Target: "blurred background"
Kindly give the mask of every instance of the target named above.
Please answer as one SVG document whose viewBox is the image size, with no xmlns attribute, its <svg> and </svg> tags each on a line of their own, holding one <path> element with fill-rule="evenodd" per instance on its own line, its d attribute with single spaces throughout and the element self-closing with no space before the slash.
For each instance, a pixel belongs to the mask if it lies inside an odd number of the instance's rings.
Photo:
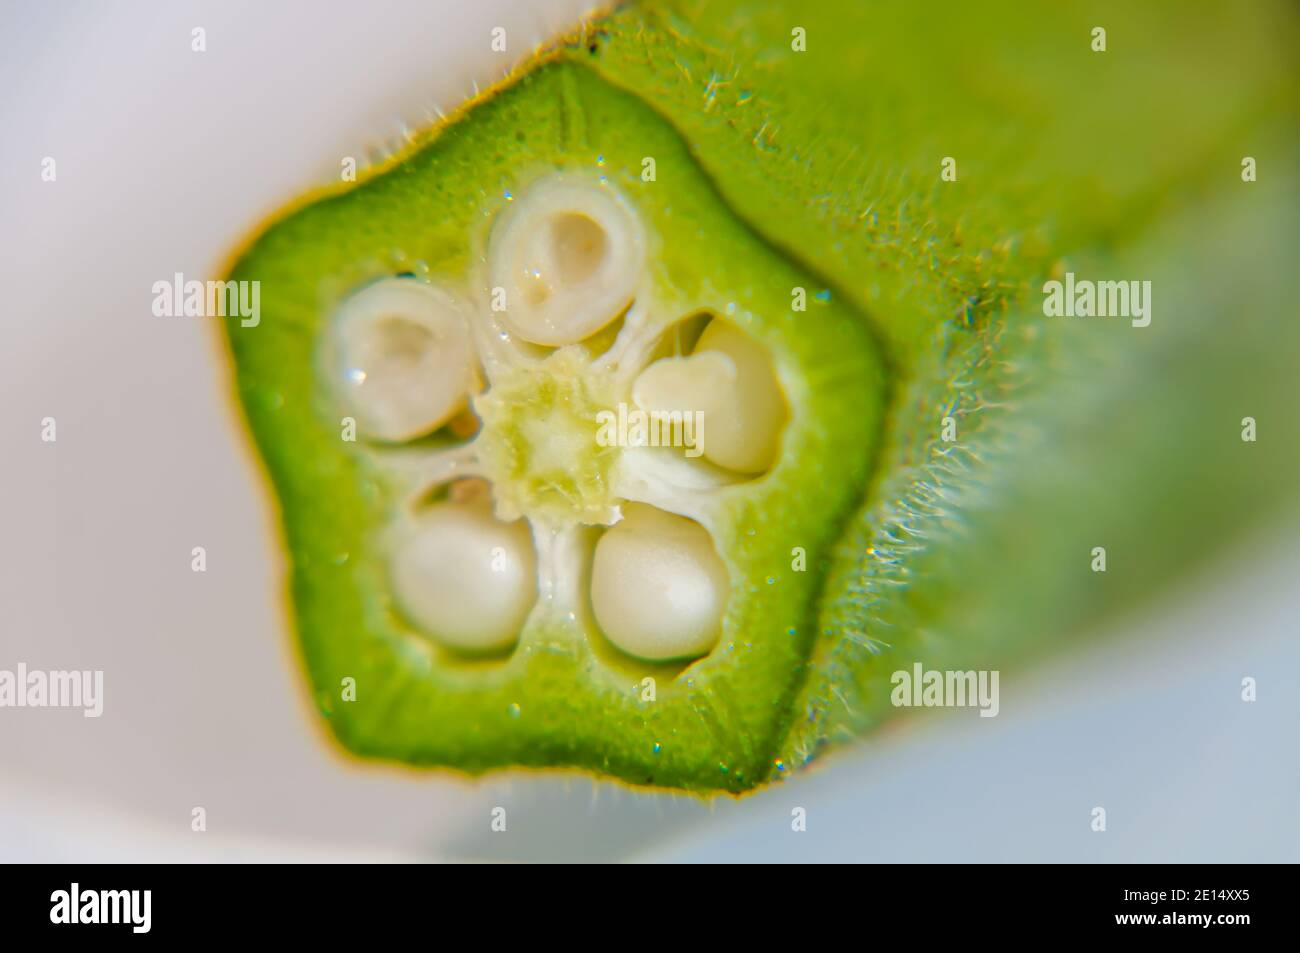
<svg viewBox="0 0 1300 953">
<path fill-rule="evenodd" d="M 1300 767 L 1296 759 L 1300 527 L 1284 521 L 1113 624 L 1114 630 L 1027 672 L 1003 673 L 1000 716 L 981 720 L 974 711 L 922 712 L 788 782 L 738 802 L 640 793 L 575 775 L 496 775 L 482 782 L 357 762 L 335 752 L 309 706 L 281 596 L 283 567 L 269 494 L 235 410 L 215 326 L 204 319 L 153 317 L 151 284 L 174 273 L 213 278 L 230 248 L 287 199 L 337 178 L 341 156 L 377 156 L 440 109 L 448 110 L 592 5 L 572 0 L 341 3 L 277 2 L 58 3 L 0 0 L 0 273 L 7 299 L 0 330 L 0 669 L 103 669 L 104 715 L 88 720 L 78 710 L 0 709 L 0 861 L 593 859 L 1247 861 L 1300 859 Z M 490 811 L 507 807 L 509 832 L 491 832 Z M 58 442 L 41 443 L 41 418 L 57 418 Z M 192 547 L 207 548 L 207 573 L 190 572 Z M 490 31 L 507 28 L 508 54 L 491 52 Z M 808 810 L 808 832 L 790 832 L 791 809 Z M 1092 807 L 1107 808 L 1107 832 L 1090 830 Z M 1258 679 L 1258 701 L 1241 701 L 1241 679 Z M 207 831 L 191 831 L 193 808 L 205 808 Z M 56 159 L 57 180 L 41 181 L 44 158 Z M 191 51 L 193 29 L 205 30 L 206 52 Z"/>
</svg>

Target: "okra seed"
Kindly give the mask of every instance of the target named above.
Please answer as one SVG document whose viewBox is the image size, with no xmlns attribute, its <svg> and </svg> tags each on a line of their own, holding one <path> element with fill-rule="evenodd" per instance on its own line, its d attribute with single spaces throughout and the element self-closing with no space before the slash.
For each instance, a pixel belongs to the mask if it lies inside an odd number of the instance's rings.
<svg viewBox="0 0 1300 953">
<path fill-rule="evenodd" d="M 642 371 L 633 386 L 633 399 L 643 410 L 699 412 L 703 420 L 701 447 L 704 456 L 715 464 L 742 473 L 759 473 L 771 467 L 777 455 L 780 434 L 787 416 L 785 403 L 771 360 L 762 345 L 737 328 L 715 319 L 706 327 L 691 356 L 663 358 Z"/>
<path fill-rule="evenodd" d="M 361 431 L 370 437 L 393 442 L 414 439 L 438 429 L 463 410 L 475 379 L 475 362 L 465 315 L 459 303 L 445 292 L 413 278 L 391 278 L 369 285 L 347 300 L 338 313 L 333 358 L 335 384 L 348 413 L 355 417 Z"/>
<path fill-rule="evenodd" d="M 410 621 L 445 646 L 468 653 L 498 652 L 513 645 L 537 597 L 536 553 L 526 522 L 505 523 L 494 516 L 486 494 L 471 499 L 437 504 L 420 514 L 403 530 L 403 538 L 394 550 L 390 567 L 394 592 L 400 608 Z"/>
<path fill-rule="evenodd" d="M 644 265 L 644 243 L 637 220 L 611 190 L 577 179 L 555 178 L 534 184 L 507 210 L 491 235 L 489 251 L 492 285 L 506 290 L 506 323 L 523 340 L 543 346 L 562 346 L 586 339 L 614 321 L 624 311 L 636 293 Z"/>
<path fill-rule="evenodd" d="M 697 658 L 709 652 L 718 639 L 730 587 L 728 574 L 707 531 L 695 521 L 643 504 L 628 504 L 624 518 L 605 533 L 596 545 L 591 578 L 591 593 L 594 616 L 605 636 L 622 651 L 638 658 L 655 661 Z"/>
</svg>

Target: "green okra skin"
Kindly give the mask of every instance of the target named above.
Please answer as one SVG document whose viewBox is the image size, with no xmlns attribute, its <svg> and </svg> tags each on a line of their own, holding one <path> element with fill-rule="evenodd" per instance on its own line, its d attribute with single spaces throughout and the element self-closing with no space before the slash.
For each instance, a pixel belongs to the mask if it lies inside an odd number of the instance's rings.
<svg viewBox="0 0 1300 953">
<path fill-rule="evenodd" d="M 1297 252 L 1297 84 L 1285 52 L 1298 38 L 1295 11 L 1281 4 L 1261 4 L 1249 15 L 1214 4 L 1061 4 L 1032 12 L 1017 4 L 681 4 L 625 13 L 625 22 L 610 27 L 597 60 L 606 79 L 644 92 L 690 136 L 695 155 L 739 214 L 793 257 L 815 248 L 818 266 L 845 290 L 882 338 L 894 375 L 886 439 L 866 502 L 842 534 L 820 604 L 819 634 L 782 756 L 787 764 L 803 764 L 830 742 L 852 738 L 892 714 L 890 674 L 917 661 L 935 670 L 1016 667 L 1223 551 L 1238 534 L 1290 505 L 1297 474 L 1295 384 L 1300 348 L 1286 276 Z M 1092 277 L 1152 279 L 1159 313 L 1150 327 L 1044 318 L 1040 288 L 1064 267 Z M 1264 415 L 1277 430 L 1268 444 L 1241 442 L 1241 417 Z M 1250 154 L 1273 168 L 1267 182 L 1242 183 L 1241 160 Z M 1090 572 L 1089 553 L 1101 544 L 1118 564 L 1103 575 Z M 959 420 L 956 446 L 939 440 L 943 416 Z M 787 56 L 793 27 L 805 29 L 807 52 Z M 957 158 L 958 180 L 940 181 L 940 157 Z M 1091 30 L 1106 27 L 1108 51 L 1091 50 Z"/>
<path fill-rule="evenodd" d="M 272 223 L 236 261 L 231 277 L 262 281 L 262 324 L 227 327 L 240 399 L 278 497 L 291 565 L 291 595 L 303 659 L 322 712 L 342 744 L 358 754 L 478 772 L 512 766 L 577 768 L 625 781 L 701 792 L 749 790 L 889 717 L 890 672 L 911 667 L 1013 669 L 1171 580 L 1292 502 L 1297 464 L 1292 400 L 1300 340 L 1286 291 L 1296 251 L 1297 88 L 1284 54 L 1296 41 L 1296 16 L 1285 4 L 1260 3 L 1250 17 L 1218 4 L 967 5 L 684 3 L 630 4 L 584 26 L 512 80 L 356 187 L 319 199 Z M 692 664 L 640 662 L 612 648 L 589 617 L 530 626 L 508 657 L 462 658 L 414 629 L 394 606 L 381 534 L 410 489 L 383 451 L 339 440 L 339 409 L 320 380 L 320 341 L 340 303 L 365 283 L 402 272 L 485 295 L 479 273 L 494 220 L 540 174 L 557 169 L 605 179 L 633 205 L 649 233 L 647 265 L 658 300 L 677 312 L 735 313 L 781 368 L 791 412 L 776 465 L 728 493 L 714 537 L 734 585 L 717 647 Z M 1067 270 L 1095 278 L 1152 281 L 1153 322 L 1044 317 L 1042 284 Z M 1267 436 L 1243 443 L 1239 420 L 1254 416 Z M 1089 571 L 1092 547 L 1107 547 L 1109 572 Z M 1258 158 L 1259 181 L 1241 181 L 1241 158 Z M 792 288 L 810 292 L 808 311 L 791 310 Z M 1107 29 L 1107 51 L 1089 48 L 1095 26 Z M 958 422 L 955 443 L 940 439 L 943 417 Z M 956 160 L 956 181 L 940 178 L 943 158 Z M 356 701 L 340 698 L 343 680 L 355 679 Z"/>
</svg>

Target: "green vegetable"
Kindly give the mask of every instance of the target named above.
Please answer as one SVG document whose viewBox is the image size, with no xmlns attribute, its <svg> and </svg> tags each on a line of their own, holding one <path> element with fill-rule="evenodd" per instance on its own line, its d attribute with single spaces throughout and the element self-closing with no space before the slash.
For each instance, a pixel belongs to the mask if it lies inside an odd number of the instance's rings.
<svg viewBox="0 0 1300 953">
<path fill-rule="evenodd" d="M 1178 575 L 1294 500 L 1297 426 L 1289 409 L 1300 340 L 1284 290 L 1296 250 L 1297 88 L 1287 60 L 1298 26 L 1285 4 L 1259 3 L 1249 15 L 1221 5 L 955 5 L 738 3 L 632 5 L 592 22 L 371 176 L 278 218 L 236 260 L 231 278 L 261 281 L 262 322 L 227 327 L 241 401 L 281 503 L 303 659 L 333 733 L 355 753 L 477 772 L 504 766 L 575 767 L 638 784 L 743 792 L 890 716 L 890 674 L 901 669 L 1012 669 Z M 1046 316 L 1043 285 L 1064 278 L 1150 282 L 1149 320 Z M 680 437 L 700 409 L 703 439 L 630 449 L 626 413 L 679 413 Z M 1243 157 L 1258 159 L 1259 181 L 1242 181 Z M 1242 440 L 1242 418 L 1259 421 L 1259 440 Z M 1107 550 L 1106 573 L 1089 565 L 1096 546 Z"/>
</svg>

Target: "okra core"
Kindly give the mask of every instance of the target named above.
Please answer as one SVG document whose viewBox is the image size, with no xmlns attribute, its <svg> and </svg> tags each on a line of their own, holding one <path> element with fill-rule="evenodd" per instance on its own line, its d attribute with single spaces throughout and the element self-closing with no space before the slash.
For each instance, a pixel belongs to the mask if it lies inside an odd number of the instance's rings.
<svg viewBox="0 0 1300 953">
<path fill-rule="evenodd" d="M 586 623 L 621 653 L 644 662 L 690 661 L 708 654 L 718 642 L 737 577 L 717 540 L 718 513 L 724 496 L 769 471 L 777 459 L 789 409 L 769 350 L 743 328 L 709 311 L 707 301 L 687 308 L 650 266 L 651 232 L 634 206 L 609 183 L 575 175 L 553 174 L 533 182 L 491 222 L 480 274 L 468 276 L 474 294 L 450 281 L 388 276 L 359 289 L 337 308 L 326 347 L 334 392 L 379 454 L 399 454 L 412 487 L 383 537 L 394 606 L 408 624 L 454 653 L 507 655 L 533 634 Z M 610 440 L 600 421 L 614 417 L 637 424 Z"/>
</svg>

